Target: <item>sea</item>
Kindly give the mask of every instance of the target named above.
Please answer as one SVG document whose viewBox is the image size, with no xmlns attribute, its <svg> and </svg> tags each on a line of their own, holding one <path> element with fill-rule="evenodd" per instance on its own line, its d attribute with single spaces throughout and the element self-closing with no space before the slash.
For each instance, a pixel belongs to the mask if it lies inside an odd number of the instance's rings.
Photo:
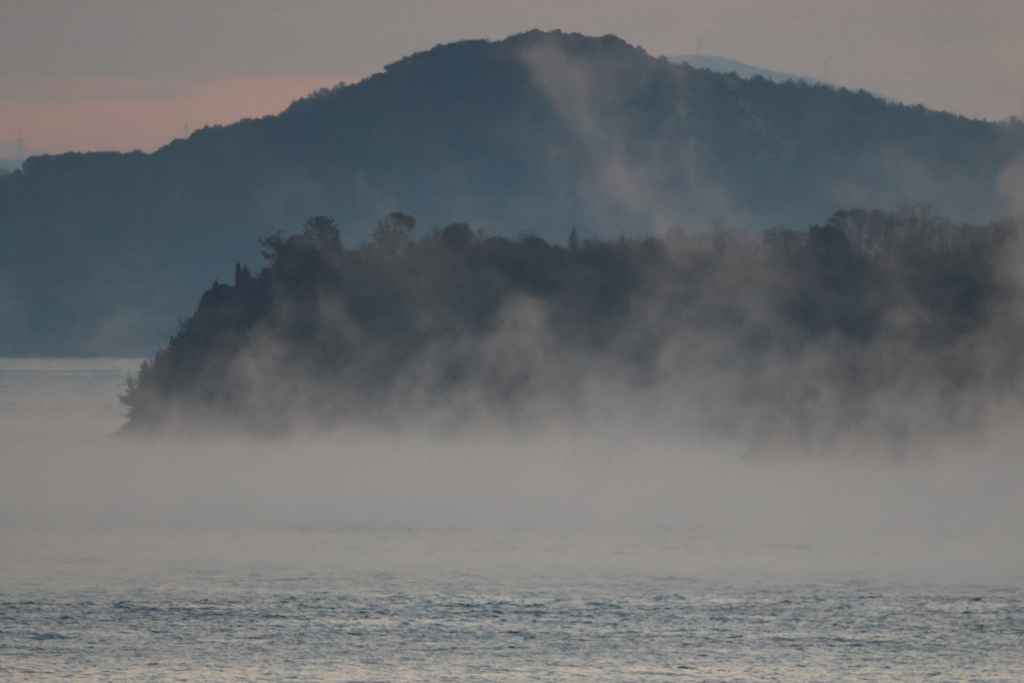
<svg viewBox="0 0 1024 683">
<path fill-rule="evenodd" d="M 191 436 L 135 440 L 115 434 L 124 419 L 117 397 L 136 359 L 0 359 L 0 681 L 1024 681 L 1024 473 L 1012 438 L 961 460 L 902 462 L 750 462 L 743 453 L 695 442 L 682 449 L 672 440 L 638 433 L 594 435 L 572 429 L 544 435 L 475 434 L 465 438 L 339 432 L 307 439 Z"/>
</svg>

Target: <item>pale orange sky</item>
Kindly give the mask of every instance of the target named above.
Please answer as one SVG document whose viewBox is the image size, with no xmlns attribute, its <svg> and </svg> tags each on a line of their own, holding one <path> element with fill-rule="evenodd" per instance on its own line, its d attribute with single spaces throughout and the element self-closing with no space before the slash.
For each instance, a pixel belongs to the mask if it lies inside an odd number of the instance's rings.
<svg viewBox="0 0 1024 683">
<path fill-rule="evenodd" d="M 186 121 L 191 129 L 276 113 L 315 88 L 366 77 L 401 57 L 442 43 L 469 38 L 499 39 L 532 28 L 577 31 L 592 35 L 615 34 L 655 55 L 704 54 L 724 56 L 776 71 L 820 77 L 826 60 L 832 84 L 870 91 L 909 103 L 995 121 L 1024 111 L 1024 0 L 525 0 L 174 0 L 0 0 L 0 157 L 11 158 L 20 134 L 29 153 L 64 151 L 154 149 L 181 135 Z"/>
<path fill-rule="evenodd" d="M 206 82 L 168 81 L 149 82 L 112 79 L 33 79 L 16 83 L 0 83 L 0 92 L 11 92 L 15 95 L 0 100 L 0 139 L 8 142 L 22 137 L 27 155 L 43 152 L 113 150 L 126 151 L 138 149 L 148 153 L 184 135 L 186 124 L 190 132 L 204 126 L 229 124 L 244 118 L 253 118 L 280 112 L 292 102 L 322 87 L 332 87 L 344 79 L 337 77 L 279 77 L 251 77 L 214 79 Z M 0 148 L 0 157 L 13 158 L 14 152 Z"/>
</svg>

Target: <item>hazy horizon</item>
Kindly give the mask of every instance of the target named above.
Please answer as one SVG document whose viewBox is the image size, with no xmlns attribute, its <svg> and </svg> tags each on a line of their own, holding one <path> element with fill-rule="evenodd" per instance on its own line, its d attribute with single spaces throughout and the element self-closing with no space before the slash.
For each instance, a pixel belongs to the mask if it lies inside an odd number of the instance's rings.
<svg viewBox="0 0 1024 683">
<path fill-rule="evenodd" d="M 984 583 L 1019 582 L 1024 546 L 1015 521 L 1022 502 L 1018 485 L 1024 464 L 1015 454 L 1013 425 L 902 459 L 872 452 L 799 454 L 751 457 L 742 443 L 618 420 L 588 424 L 565 421 L 535 433 L 486 428 L 445 436 L 412 430 L 382 431 L 353 427 L 274 438 L 195 433 L 181 438 L 127 438 L 113 435 L 120 423 L 116 396 L 133 359 L 0 359 L 0 424 L 6 436 L 6 456 L 0 464 L 0 531 L 7 567 L 85 564 L 80 572 L 166 566 L 277 567 L 299 572 L 335 567 L 382 571 L 479 571 L 489 575 L 646 574 L 737 581 L 851 579 Z"/>
</svg>

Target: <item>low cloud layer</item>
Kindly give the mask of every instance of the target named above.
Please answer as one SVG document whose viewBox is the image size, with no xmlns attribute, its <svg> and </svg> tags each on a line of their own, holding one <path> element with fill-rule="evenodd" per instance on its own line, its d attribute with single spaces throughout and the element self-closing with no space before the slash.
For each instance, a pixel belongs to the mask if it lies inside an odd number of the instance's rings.
<svg viewBox="0 0 1024 683">
<path fill-rule="evenodd" d="M 1005 581 L 1017 576 L 1024 552 L 1018 521 L 1024 505 L 1018 429 L 1008 427 L 969 442 L 948 441 L 921 458 L 899 461 L 860 454 L 751 458 L 744 444 L 633 424 L 554 425 L 539 434 L 512 434 L 495 430 L 446 437 L 417 431 L 389 432 L 351 427 L 274 439 L 230 437 L 140 439 L 110 436 L 118 414 L 97 386 L 69 386 L 52 370 L 36 379 L 18 407 L 4 406 L 5 447 L 0 480 L 0 532 L 7 569 L 24 572 L 30 565 L 56 577 L 73 566 L 79 575 L 181 567 L 259 571 L 450 571 L 538 575 L 620 572 L 730 580 L 875 577 L 914 580 Z"/>
</svg>

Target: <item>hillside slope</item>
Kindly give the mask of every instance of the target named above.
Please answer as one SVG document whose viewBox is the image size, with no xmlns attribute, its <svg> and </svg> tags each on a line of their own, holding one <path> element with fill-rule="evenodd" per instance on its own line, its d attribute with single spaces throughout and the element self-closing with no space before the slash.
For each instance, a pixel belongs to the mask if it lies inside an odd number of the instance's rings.
<svg viewBox="0 0 1024 683">
<path fill-rule="evenodd" d="M 529 232 L 560 242 L 575 225 L 585 239 L 648 234 L 675 224 L 702 226 L 715 219 L 742 230 L 784 223 L 797 228 L 851 206 L 890 207 L 908 199 L 933 205 L 954 220 L 988 221 L 1008 216 L 1010 209 L 998 192 L 998 177 L 1024 150 L 1024 124 L 995 124 L 884 102 L 866 93 L 724 75 L 656 59 L 612 36 L 598 38 L 534 31 L 498 42 L 466 41 L 411 55 L 358 84 L 320 92 L 295 103 L 280 115 L 197 131 L 151 154 L 69 154 L 28 159 L 21 170 L 0 178 L 0 354 L 149 354 L 212 279 L 229 276 L 236 261 L 256 262 L 256 238 L 297 226 L 311 214 L 336 217 L 347 245 L 365 239 L 377 218 L 397 209 L 416 216 L 424 227 L 462 221 L 493 234 Z"/>
</svg>

